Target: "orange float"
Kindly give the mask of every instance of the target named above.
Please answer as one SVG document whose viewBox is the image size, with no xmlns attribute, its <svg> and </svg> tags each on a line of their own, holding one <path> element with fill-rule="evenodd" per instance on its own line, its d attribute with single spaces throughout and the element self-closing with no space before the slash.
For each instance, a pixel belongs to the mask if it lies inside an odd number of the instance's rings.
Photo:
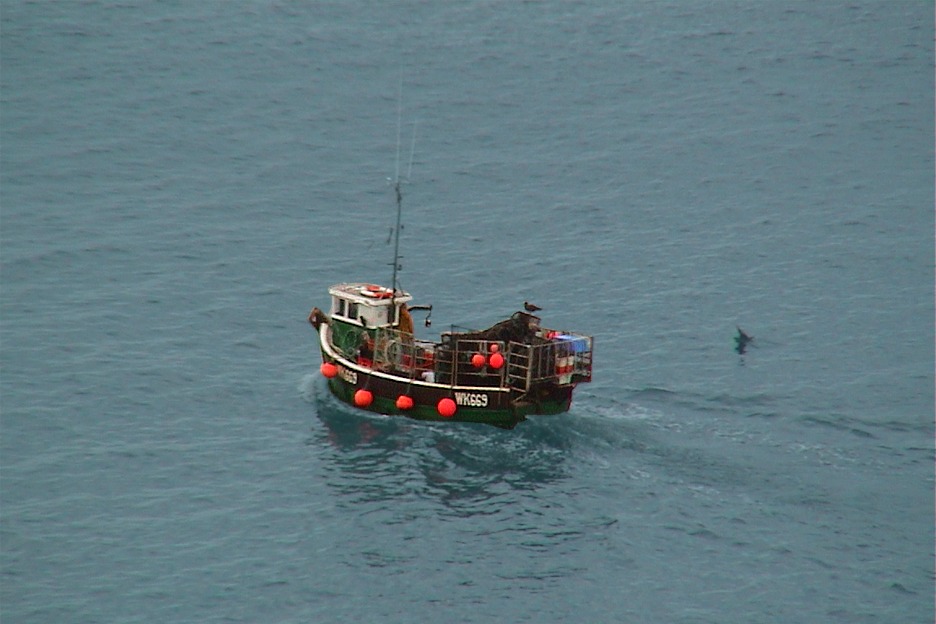
<svg viewBox="0 0 936 624">
<path fill-rule="evenodd" d="M 439 414 L 445 418 L 450 418 L 454 416 L 457 410 L 457 406 L 454 400 L 446 397 L 440 400 L 437 405 L 437 410 Z"/>
<path fill-rule="evenodd" d="M 356 406 L 364 408 L 369 406 L 373 401 L 373 394 L 368 390 L 364 389 L 360 389 L 355 392 L 353 399 Z"/>
<path fill-rule="evenodd" d="M 400 395 L 396 401 L 396 407 L 401 410 L 408 410 L 413 408 L 414 402 L 412 398 L 406 395 Z"/>
</svg>

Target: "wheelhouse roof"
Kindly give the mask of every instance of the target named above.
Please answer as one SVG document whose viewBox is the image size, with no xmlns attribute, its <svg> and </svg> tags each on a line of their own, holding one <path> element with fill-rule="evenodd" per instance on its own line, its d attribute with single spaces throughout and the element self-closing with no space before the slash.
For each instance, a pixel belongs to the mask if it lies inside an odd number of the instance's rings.
<svg viewBox="0 0 936 624">
<path fill-rule="evenodd" d="M 412 300 L 412 296 L 405 291 L 397 290 L 395 294 L 388 288 L 376 284 L 352 282 L 333 285 L 329 289 L 329 295 L 341 297 L 354 302 L 372 306 L 389 306 L 391 302 L 404 303 Z"/>
</svg>

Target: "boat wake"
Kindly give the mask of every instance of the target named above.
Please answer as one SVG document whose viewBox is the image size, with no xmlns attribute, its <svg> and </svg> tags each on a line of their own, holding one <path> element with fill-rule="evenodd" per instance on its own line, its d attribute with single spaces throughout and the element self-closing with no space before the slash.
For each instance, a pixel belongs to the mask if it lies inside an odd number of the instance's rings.
<svg viewBox="0 0 936 624">
<path fill-rule="evenodd" d="M 297 388 L 303 400 L 309 403 L 313 403 L 316 401 L 317 393 L 317 382 L 319 378 L 317 375 L 310 373 L 303 376 L 300 380 Z"/>
</svg>

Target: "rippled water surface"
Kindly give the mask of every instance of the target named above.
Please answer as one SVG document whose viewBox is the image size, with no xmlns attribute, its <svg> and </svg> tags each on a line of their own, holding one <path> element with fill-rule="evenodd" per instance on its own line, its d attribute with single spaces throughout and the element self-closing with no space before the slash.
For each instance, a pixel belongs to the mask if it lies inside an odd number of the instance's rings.
<svg viewBox="0 0 936 624">
<path fill-rule="evenodd" d="M 933 7 L 925 2 L 434 2 L 4 2 L 0 16 L 0 611 L 3 622 L 864 622 L 933 622 L 933 266 Z M 488 325 L 530 299 L 544 307 L 543 323 L 596 336 L 595 382 L 579 388 L 570 414 L 530 420 L 511 432 L 465 424 L 429 424 L 363 414 L 334 401 L 321 382 L 308 309 L 325 305 L 328 285 L 345 280 L 389 282 L 394 175 L 406 179 L 402 285 L 434 308 L 434 328 Z M 756 337 L 745 355 L 733 350 L 737 324 Z"/>
</svg>

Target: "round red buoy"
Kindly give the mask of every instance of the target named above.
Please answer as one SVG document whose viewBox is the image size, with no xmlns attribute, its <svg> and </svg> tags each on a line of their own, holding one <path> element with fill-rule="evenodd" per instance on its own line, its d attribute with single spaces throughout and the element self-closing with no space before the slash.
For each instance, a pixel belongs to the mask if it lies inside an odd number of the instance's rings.
<svg viewBox="0 0 936 624">
<path fill-rule="evenodd" d="M 355 392 L 353 399 L 356 406 L 361 407 L 367 407 L 372 403 L 373 399 L 373 394 L 368 390 L 364 389 L 360 389 Z"/>
<path fill-rule="evenodd" d="M 497 353 L 500 349 L 499 345 L 495 343 L 491 343 L 489 347 L 489 351 L 492 353 Z"/>
<path fill-rule="evenodd" d="M 456 412 L 457 408 L 456 404 L 454 400 L 446 397 L 440 400 L 437 405 L 437 410 L 440 415 L 446 418 L 452 418 Z"/>
<path fill-rule="evenodd" d="M 481 353 L 477 353 L 471 356 L 471 364 L 476 368 L 482 368 L 485 363 L 485 358 Z"/>
<path fill-rule="evenodd" d="M 500 369 L 504 364 L 504 358 L 499 352 L 495 352 L 490 356 L 489 361 L 490 366 L 495 369 Z"/>
<path fill-rule="evenodd" d="M 335 377 L 338 373 L 338 369 L 336 365 L 330 362 L 325 362 L 320 366 L 320 371 L 323 376 L 330 379 Z"/>
<path fill-rule="evenodd" d="M 414 402 L 412 398 L 406 395 L 400 395 L 396 401 L 396 407 L 401 410 L 409 410 L 414 406 Z"/>
</svg>

